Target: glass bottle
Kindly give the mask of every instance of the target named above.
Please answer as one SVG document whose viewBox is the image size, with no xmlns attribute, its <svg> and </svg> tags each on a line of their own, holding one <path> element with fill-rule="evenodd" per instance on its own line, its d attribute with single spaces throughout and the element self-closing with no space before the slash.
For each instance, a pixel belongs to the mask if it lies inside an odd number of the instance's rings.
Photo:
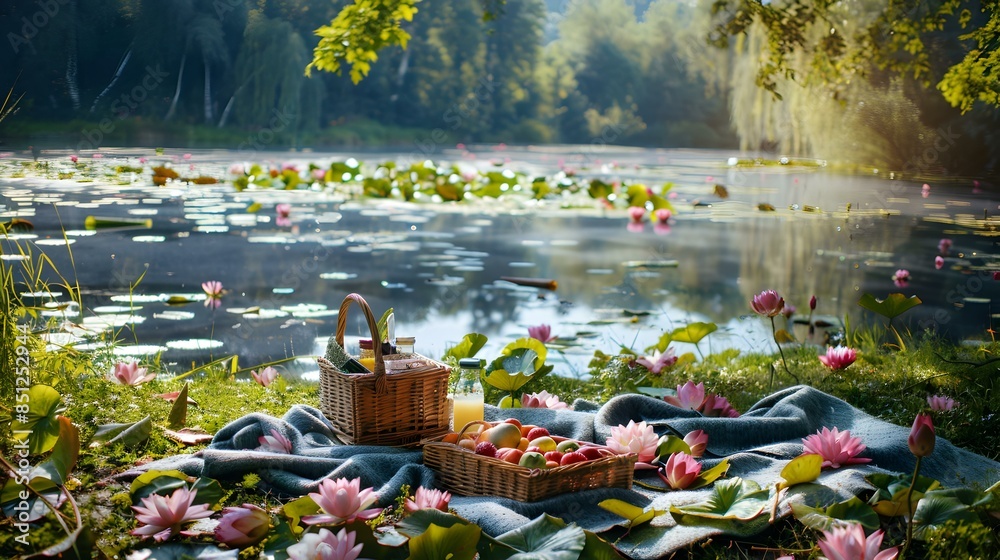
<svg viewBox="0 0 1000 560">
<path fill-rule="evenodd" d="M 414 353 L 415 337 L 396 337 L 395 342 L 395 352 L 399 354 L 410 354 Z"/>
<path fill-rule="evenodd" d="M 360 352 L 358 361 L 368 369 L 368 371 L 374 372 L 375 368 L 375 362 L 374 347 L 372 339 L 360 339 L 359 342 Z"/>
<path fill-rule="evenodd" d="M 453 415 L 453 431 L 459 431 L 469 422 L 474 420 L 481 421 L 484 415 L 484 395 L 482 386 L 480 381 L 485 361 L 477 358 L 464 358 L 459 361 L 459 374 L 458 383 L 453 398 L 454 402 Z"/>
</svg>

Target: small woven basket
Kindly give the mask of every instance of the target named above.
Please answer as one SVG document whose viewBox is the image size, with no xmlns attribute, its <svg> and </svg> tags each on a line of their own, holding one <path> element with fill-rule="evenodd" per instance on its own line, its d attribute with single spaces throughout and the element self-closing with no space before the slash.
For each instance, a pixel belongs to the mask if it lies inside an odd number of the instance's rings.
<svg viewBox="0 0 1000 560">
<path fill-rule="evenodd" d="M 441 436 L 449 431 L 450 418 L 447 406 L 447 387 L 450 368 L 446 365 L 416 354 L 398 354 L 383 356 L 376 319 L 367 303 L 360 295 L 353 293 L 345 297 L 340 309 L 335 337 L 338 344 L 343 346 L 348 308 L 355 302 L 364 314 L 374 341 L 375 373 L 359 374 L 345 373 L 324 358 L 318 358 L 320 373 L 320 409 L 335 427 L 341 440 L 350 445 L 418 446 L 422 440 Z M 386 375 L 385 360 L 422 358 L 429 366 Z"/>
<path fill-rule="evenodd" d="M 440 441 L 426 442 L 423 447 L 424 463 L 436 472 L 438 485 L 455 494 L 465 496 L 498 496 L 525 502 L 537 501 L 556 495 L 598 488 L 620 488 L 631 489 L 637 456 L 633 454 L 619 455 L 547 469 L 531 469 L 486 456 L 476 454 L 457 445 Z M 473 425 L 483 424 L 489 427 L 494 425 L 487 422 L 469 422 L 461 432 Z"/>
</svg>

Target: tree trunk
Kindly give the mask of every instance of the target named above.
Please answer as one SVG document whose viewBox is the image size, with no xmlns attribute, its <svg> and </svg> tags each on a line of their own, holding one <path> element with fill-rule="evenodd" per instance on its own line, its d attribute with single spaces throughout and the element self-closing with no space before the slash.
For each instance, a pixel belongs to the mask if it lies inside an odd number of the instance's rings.
<svg viewBox="0 0 1000 560">
<path fill-rule="evenodd" d="M 66 74 L 66 80 L 68 93 L 74 110 L 80 110 L 80 95 L 77 77 L 78 65 L 78 56 L 75 15 L 76 2 L 73 0 L 70 4 L 70 9 L 72 14 L 68 29 L 67 45 L 68 52 Z"/>
<path fill-rule="evenodd" d="M 186 52 L 182 57 L 174 95 L 169 109 L 167 114 L 164 118 L 165 121 L 173 118 L 175 114 L 182 88 L 182 79 L 186 61 Z"/>
<path fill-rule="evenodd" d="M 236 89 L 227 103 L 224 109 L 218 124 L 218 128 L 223 128 L 226 124 L 237 97 L 243 90 L 253 79 L 260 71 L 259 67 Z"/>
<path fill-rule="evenodd" d="M 132 53 L 131 46 L 124 56 L 117 69 L 111 81 L 106 87 L 94 100 L 89 113 L 94 113 L 100 100 L 110 92 L 121 76 L 131 57 Z"/>
<path fill-rule="evenodd" d="M 211 88 L 211 66 L 206 55 L 203 53 L 204 75 L 204 115 L 206 124 L 211 124 L 214 119 L 213 114 Z"/>
</svg>

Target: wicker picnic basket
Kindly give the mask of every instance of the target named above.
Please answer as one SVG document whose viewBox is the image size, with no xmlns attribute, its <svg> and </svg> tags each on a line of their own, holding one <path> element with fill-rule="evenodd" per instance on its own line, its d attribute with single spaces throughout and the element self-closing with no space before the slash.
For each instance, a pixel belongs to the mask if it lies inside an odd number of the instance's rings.
<svg viewBox="0 0 1000 560">
<path fill-rule="evenodd" d="M 319 357 L 320 379 L 320 409 L 335 427 L 339 436 L 345 443 L 359 445 L 417 446 L 422 440 L 441 436 L 449 431 L 450 418 L 447 403 L 447 389 L 450 368 L 446 365 L 416 354 L 398 354 L 383 356 L 377 323 L 368 304 L 360 295 L 353 293 L 345 297 L 340 309 L 335 337 L 338 344 L 343 345 L 348 310 L 352 303 L 357 303 L 364 315 L 374 340 L 375 366 L 373 373 L 353 374 L 343 372 L 327 359 Z M 428 366 L 387 375 L 385 361 L 411 358 L 421 358 Z"/>
<path fill-rule="evenodd" d="M 438 485 L 455 494 L 465 496 L 487 495 L 504 497 L 524 502 L 536 501 L 557 495 L 598 488 L 620 488 L 631 489 L 637 456 L 633 454 L 612 456 L 548 469 L 531 469 L 486 456 L 476 454 L 455 444 L 439 441 L 425 442 L 423 447 L 424 463 L 436 472 Z M 495 424 L 473 421 L 466 425 L 460 433 L 477 424 L 482 424 L 488 427 Z"/>
</svg>

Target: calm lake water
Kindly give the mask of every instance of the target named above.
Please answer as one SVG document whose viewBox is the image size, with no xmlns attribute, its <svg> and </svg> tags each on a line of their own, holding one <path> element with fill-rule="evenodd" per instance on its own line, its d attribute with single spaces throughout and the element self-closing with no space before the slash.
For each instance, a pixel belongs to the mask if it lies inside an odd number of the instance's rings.
<svg viewBox="0 0 1000 560">
<path fill-rule="evenodd" d="M 998 200 L 970 184 L 933 184 L 924 198 L 920 184 L 871 175 L 839 175 L 819 166 L 730 167 L 724 152 L 567 147 L 486 149 L 476 152 L 445 151 L 436 161 L 483 169 L 507 168 L 549 177 L 567 166 L 583 176 L 644 183 L 655 188 L 673 181 L 677 214 L 669 228 L 631 228 L 623 210 L 607 211 L 590 201 L 587 208 L 563 209 L 558 201 L 524 203 L 506 200 L 440 204 L 346 199 L 339 189 L 236 192 L 230 184 L 153 186 L 148 168 L 123 185 L 99 174 L 92 183 L 29 177 L 0 179 L 0 217 L 31 219 L 35 231 L 12 237 L 51 257 L 63 275 L 81 285 L 84 307 L 50 311 L 69 323 L 53 341 L 95 349 L 94 332 L 115 333 L 121 354 L 159 353 L 179 371 L 210 358 L 238 353 L 244 367 L 287 356 L 320 353 L 336 327 L 339 304 L 350 291 L 362 294 L 377 314 L 393 306 L 399 335 L 416 336 L 418 352 L 436 357 L 468 332 L 481 332 L 491 339 L 482 356 L 492 359 L 506 343 L 527 334 L 527 326 L 547 323 L 564 344 L 551 358 L 558 374 L 579 375 L 596 348 L 610 353 L 623 344 L 641 353 L 665 331 L 693 321 L 715 321 L 721 328 L 700 345 L 704 353 L 734 347 L 747 351 L 773 352 L 769 324 L 751 314 L 748 302 L 758 291 L 774 288 L 805 317 L 810 296 L 819 298 L 817 313 L 831 322 L 876 320 L 856 304 L 862 293 L 918 295 L 925 303 L 900 318 L 912 330 L 932 328 L 956 340 L 988 337 L 1000 284 L 991 275 L 1000 265 L 996 247 Z M 158 158 L 149 150 L 106 150 L 99 165 L 136 164 L 140 156 L 222 178 L 232 163 L 244 161 L 245 154 L 222 151 L 194 152 L 189 162 L 171 151 Z M 368 165 L 393 159 L 412 161 L 411 153 L 263 153 L 252 162 L 328 165 L 354 156 Z M 202 281 L 220 280 L 227 291 L 218 310 L 201 303 L 168 304 L 169 296 L 200 298 Z M 86 216 L 152 220 L 150 228 L 84 230 Z M 500 282 L 501 276 L 554 278 L 559 284 L 555 292 Z M 348 342 L 368 333 L 358 308 L 348 311 Z M 291 204 L 291 226 L 276 225 L 274 205 Z M 934 268 L 940 238 L 954 241 L 941 270 Z M 36 296 L 38 303 L 68 302 L 63 288 Z M 898 267 L 911 271 L 907 287 L 896 287 L 891 278 Z M 21 164 L 9 157 L 0 161 L 2 176 L 10 176 Z M 642 267 L 631 261 L 677 261 L 676 268 Z M 311 359 L 284 368 L 309 375 L 315 368 Z M 72 170 L 67 154 L 52 154 L 53 166 Z M 715 183 L 725 185 L 730 196 L 723 200 L 713 193 Z M 18 266 L 6 241 L 4 264 Z M 262 205 L 257 214 L 246 211 L 252 202 Z M 766 202 L 777 211 L 759 211 Z"/>
</svg>

